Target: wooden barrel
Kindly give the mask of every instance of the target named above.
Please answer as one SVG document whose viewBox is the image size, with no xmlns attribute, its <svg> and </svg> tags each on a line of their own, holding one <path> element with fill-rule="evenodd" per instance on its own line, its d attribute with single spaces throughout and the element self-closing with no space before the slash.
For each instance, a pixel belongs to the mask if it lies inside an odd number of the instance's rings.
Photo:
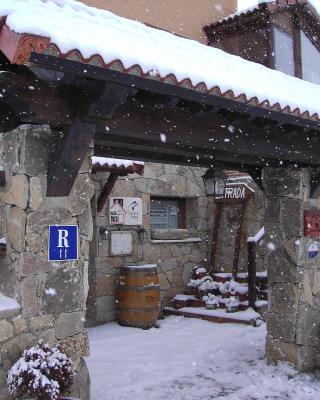
<svg viewBox="0 0 320 400">
<path fill-rule="evenodd" d="M 143 265 L 139 266 L 124 266 L 120 268 L 119 276 L 116 293 L 116 309 L 119 325 L 148 329 L 154 326 L 159 314 L 160 308 L 160 287 L 156 265 Z"/>
</svg>

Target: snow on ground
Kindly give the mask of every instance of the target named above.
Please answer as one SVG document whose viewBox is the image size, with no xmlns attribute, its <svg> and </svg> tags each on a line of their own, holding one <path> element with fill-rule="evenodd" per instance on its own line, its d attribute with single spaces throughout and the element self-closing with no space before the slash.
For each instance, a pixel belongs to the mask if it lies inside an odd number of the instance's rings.
<svg viewBox="0 0 320 400">
<path fill-rule="evenodd" d="M 320 395 L 320 377 L 313 374 L 298 374 L 289 365 L 267 366 L 264 357 L 265 325 L 257 328 L 232 324 L 215 324 L 204 321 L 179 317 L 170 317 L 160 322 L 160 329 L 153 328 L 147 331 L 131 328 L 125 328 L 113 323 L 89 329 L 91 354 L 87 361 L 91 377 L 92 386 L 91 400 L 100 400 L 228 400 L 318 400 Z"/>
</svg>

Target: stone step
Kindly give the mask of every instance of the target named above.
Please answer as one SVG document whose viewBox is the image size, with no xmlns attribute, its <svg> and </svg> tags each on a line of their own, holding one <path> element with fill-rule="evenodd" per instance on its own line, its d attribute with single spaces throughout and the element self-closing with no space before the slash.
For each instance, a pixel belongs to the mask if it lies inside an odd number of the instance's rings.
<svg viewBox="0 0 320 400">
<path fill-rule="evenodd" d="M 173 308 L 180 309 L 186 307 L 191 307 L 196 308 L 201 307 L 205 307 L 205 302 L 193 295 L 178 295 L 172 300 Z M 269 301 L 262 299 L 256 300 L 256 308 L 259 313 L 261 307 L 262 311 L 264 313 Z M 218 299 L 220 309 L 226 309 L 226 303 L 228 299 L 221 296 L 216 296 L 217 301 Z M 248 307 L 248 300 L 244 300 L 239 302 L 241 310 L 246 310 Z"/>
<path fill-rule="evenodd" d="M 225 309 L 208 310 L 205 308 L 185 307 L 180 309 L 175 309 L 171 307 L 167 307 L 163 310 L 165 315 L 171 315 L 182 316 L 188 318 L 196 318 L 206 320 L 210 322 L 219 323 L 237 323 L 250 325 L 255 326 L 259 326 L 263 321 L 261 317 L 257 312 L 250 308 L 244 311 L 240 311 L 232 313 L 227 313 Z"/>
<path fill-rule="evenodd" d="M 267 277 L 266 272 L 258 272 L 256 276 L 256 283 L 259 288 L 263 289 L 267 289 L 268 282 L 268 278 Z M 232 274 L 230 273 L 214 273 L 212 277 L 215 281 L 224 283 L 231 280 L 232 278 Z M 239 273 L 235 279 L 237 282 L 242 283 L 248 283 L 248 274 L 246 273 Z"/>
</svg>

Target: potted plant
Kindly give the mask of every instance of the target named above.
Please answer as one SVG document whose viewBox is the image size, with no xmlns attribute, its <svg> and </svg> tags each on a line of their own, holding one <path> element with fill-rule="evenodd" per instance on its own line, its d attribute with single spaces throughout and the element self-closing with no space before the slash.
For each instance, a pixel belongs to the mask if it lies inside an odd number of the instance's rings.
<svg viewBox="0 0 320 400">
<path fill-rule="evenodd" d="M 22 356 L 12 367 L 9 371 L 7 381 L 9 393 L 14 396 L 20 396 L 20 398 L 25 398 L 39 400 L 57 400 L 68 399 L 61 396 L 66 393 L 73 383 L 73 374 L 74 376 L 72 361 L 61 351 L 59 347 L 53 347 L 46 344 L 41 340 L 38 344 L 24 351 Z"/>
</svg>

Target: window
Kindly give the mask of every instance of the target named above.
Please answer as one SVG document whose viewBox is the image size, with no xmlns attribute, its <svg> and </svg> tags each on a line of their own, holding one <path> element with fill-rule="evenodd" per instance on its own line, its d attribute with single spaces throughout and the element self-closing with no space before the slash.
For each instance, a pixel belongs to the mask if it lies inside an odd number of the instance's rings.
<svg viewBox="0 0 320 400">
<path fill-rule="evenodd" d="M 302 70 L 302 79 L 318 84 L 320 84 L 320 55 L 318 50 L 313 44 L 302 30 L 300 34 L 301 42 L 301 48 Z"/>
<path fill-rule="evenodd" d="M 150 221 L 151 229 L 177 229 L 185 227 L 185 200 L 183 199 L 152 197 L 150 204 Z"/>
<path fill-rule="evenodd" d="M 274 44 L 274 68 L 279 71 L 294 76 L 294 51 L 293 40 L 292 36 L 276 27 L 273 28 Z"/>
</svg>

